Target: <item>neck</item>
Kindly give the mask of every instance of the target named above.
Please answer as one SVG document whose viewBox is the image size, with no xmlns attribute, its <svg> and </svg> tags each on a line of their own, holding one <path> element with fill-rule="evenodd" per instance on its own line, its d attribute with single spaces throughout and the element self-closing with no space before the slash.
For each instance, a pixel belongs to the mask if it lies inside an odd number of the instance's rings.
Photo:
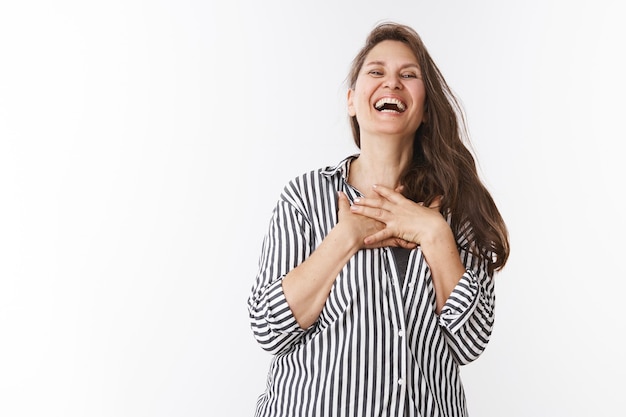
<svg viewBox="0 0 626 417">
<path fill-rule="evenodd" d="M 410 165 L 412 158 L 412 141 L 402 140 L 397 140 L 393 141 L 388 138 L 381 138 L 375 141 L 367 140 L 365 141 L 361 140 L 361 151 L 359 156 L 351 165 L 349 176 L 349 182 L 366 196 L 371 195 L 373 184 L 382 185 L 394 189 L 400 185 L 400 178 L 405 171 Z"/>
</svg>

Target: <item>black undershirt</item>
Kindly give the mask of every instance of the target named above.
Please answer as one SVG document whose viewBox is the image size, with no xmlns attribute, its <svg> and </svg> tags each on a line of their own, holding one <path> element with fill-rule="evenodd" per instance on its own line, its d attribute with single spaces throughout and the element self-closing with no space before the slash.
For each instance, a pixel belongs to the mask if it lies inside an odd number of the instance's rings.
<svg viewBox="0 0 626 417">
<path fill-rule="evenodd" d="M 392 249 L 396 262 L 398 269 L 398 273 L 400 281 L 401 286 L 402 286 L 405 278 L 407 269 L 409 256 L 410 254 L 410 250 L 399 247 L 392 247 Z"/>
</svg>

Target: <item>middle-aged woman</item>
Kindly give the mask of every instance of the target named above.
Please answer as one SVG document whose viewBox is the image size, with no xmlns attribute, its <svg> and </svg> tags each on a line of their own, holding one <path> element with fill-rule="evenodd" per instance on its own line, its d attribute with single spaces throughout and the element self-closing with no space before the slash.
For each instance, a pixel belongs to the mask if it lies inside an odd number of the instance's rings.
<svg viewBox="0 0 626 417">
<path fill-rule="evenodd" d="M 261 347 L 273 354 L 265 391 L 257 401 L 256 416 L 466 416 L 468 410 L 458 367 L 477 359 L 488 343 L 494 321 L 494 274 L 505 265 L 509 252 L 507 229 L 494 201 L 479 179 L 474 160 L 468 149 L 462 110 L 416 32 L 409 26 L 385 22 L 373 29 L 353 63 L 346 102 L 359 152 L 335 165 L 306 173 L 288 182 L 276 204 L 261 253 L 258 274 L 248 301 L 252 331 Z"/>
</svg>

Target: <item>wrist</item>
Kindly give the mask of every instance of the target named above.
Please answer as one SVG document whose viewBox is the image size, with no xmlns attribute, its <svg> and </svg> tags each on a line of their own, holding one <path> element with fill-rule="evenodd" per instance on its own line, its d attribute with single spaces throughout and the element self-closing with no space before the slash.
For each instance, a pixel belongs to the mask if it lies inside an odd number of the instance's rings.
<svg viewBox="0 0 626 417">
<path fill-rule="evenodd" d="M 335 247 L 340 250 L 353 254 L 357 252 L 361 247 L 363 243 L 350 229 L 340 222 L 338 223 L 332 228 L 327 237 L 330 241 L 334 242 Z"/>
<path fill-rule="evenodd" d="M 437 225 L 431 228 L 429 232 L 422 236 L 420 243 L 423 253 L 433 252 L 441 250 L 448 250 L 452 247 L 456 248 L 456 241 L 450 227 L 446 221 L 443 218 Z"/>
</svg>

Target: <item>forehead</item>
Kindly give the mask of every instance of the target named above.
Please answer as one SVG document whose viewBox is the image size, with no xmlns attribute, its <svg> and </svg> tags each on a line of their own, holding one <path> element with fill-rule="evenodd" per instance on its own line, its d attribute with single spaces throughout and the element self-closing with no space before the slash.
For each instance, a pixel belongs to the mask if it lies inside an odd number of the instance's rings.
<svg viewBox="0 0 626 417">
<path fill-rule="evenodd" d="M 408 45 L 400 41 L 390 40 L 385 40 L 373 47 L 366 56 L 364 61 L 364 65 L 367 65 L 373 62 L 382 63 L 386 63 L 390 61 L 402 61 L 402 64 L 414 64 L 418 66 L 418 61 L 415 55 Z"/>
</svg>

